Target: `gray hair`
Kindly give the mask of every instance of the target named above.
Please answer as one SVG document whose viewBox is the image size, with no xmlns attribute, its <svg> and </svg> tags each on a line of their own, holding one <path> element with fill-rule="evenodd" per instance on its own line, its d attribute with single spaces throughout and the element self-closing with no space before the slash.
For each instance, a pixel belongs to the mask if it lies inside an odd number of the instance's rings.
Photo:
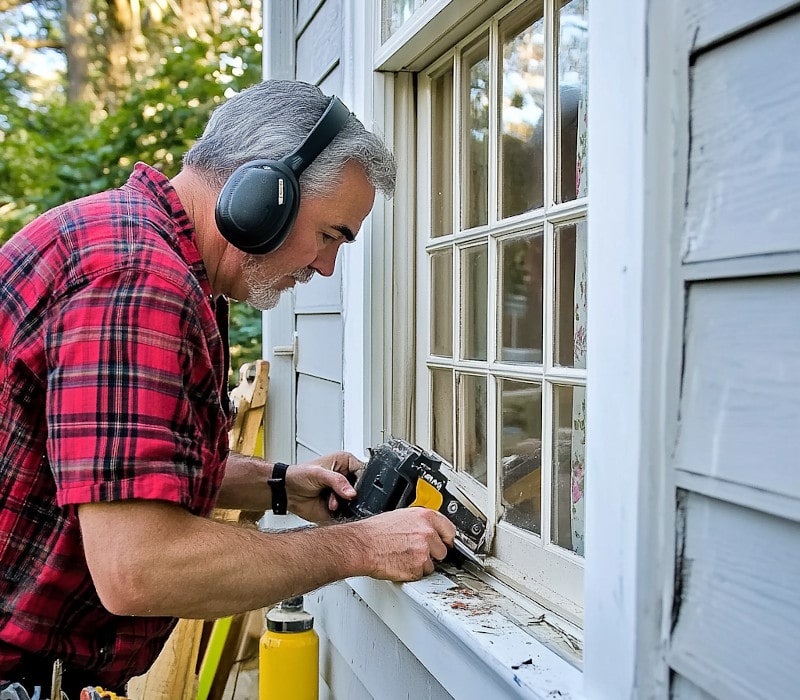
<svg viewBox="0 0 800 700">
<path fill-rule="evenodd" d="M 246 89 L 230 98 L 214 110 L 202 135 L 183 157 L 183 164 L 204 174 L 212 184 L 221 187 L 235 169 L 246 162 L 259 159 L 279 160 L 289 154 L 305 139 L 326 108 L 330 98 L 324 95 L 318 87 L 298 81 L 268 80 Z M 373 187 L 390 197 L 394 193 L 397 166 L 391 153 L 378 136 L 368 131 L 352 113 L 343 129 L 301 175 L 299 181 L 302 193 L 318 197 L 328 194 L 340 182 L 343 169 L 352 160 L 361 166 Z"/>
</svg>

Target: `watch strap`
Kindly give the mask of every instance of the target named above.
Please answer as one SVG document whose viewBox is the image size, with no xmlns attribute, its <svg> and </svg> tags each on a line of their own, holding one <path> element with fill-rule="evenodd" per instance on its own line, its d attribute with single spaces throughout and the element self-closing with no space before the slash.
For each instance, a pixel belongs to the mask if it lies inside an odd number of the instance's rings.
<svg viewBox="0 0 800 700">
<path fill-rule="evenodd" d="M 288 465 L 284 463 L 274 463 L 271 477 L 268 481 L 272 494 L 272 510 L 275 515 L 287 515 L 287 502 L 286 482 L 285 478 Z"/>
</svg>

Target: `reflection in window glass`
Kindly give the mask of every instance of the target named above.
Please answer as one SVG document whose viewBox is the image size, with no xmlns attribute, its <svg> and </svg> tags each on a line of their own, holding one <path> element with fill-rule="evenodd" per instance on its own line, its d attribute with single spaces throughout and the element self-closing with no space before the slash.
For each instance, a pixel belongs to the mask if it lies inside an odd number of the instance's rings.
<svg viewBox="0 0 800 700">
<path fill-rule="evenodd" d="M 499 396 L 501 416 L 501 448 L 502 456 L 501 493 L 502 504 L 505 508 L 505 518 L 508 522 L 537 534 L 541 534 L 542 397 L 542 384 L 501 379 L 499 383 Z"/>
<path fill-rule="evenodd" d="M 554 347 L 554 361 L 556 365 L 586 369 L 587 289 L 587 224 L 584 220 L 577 223 L 562 225 L 555 228 L 556 286 L 554 317 L 555 322 Z"/>
<path fill-rule="evenodd" d="M 555 386 L 554 391 L 553 462 L 551 538 L 553 543 L 580 555 L 584 555 L 584 476 L 585 454 L 585 387 Z"/>
<path fill-rule="evenodd" d="M 485 376 L 478 376 L 458 373 L 457 377 L 458 391 L 458 405 L 456 419 L 458 445 L 460 458 L 456 466 L 459 470 L 471 476 L 485 486 L 487 482 L 487 380 Z"/>
<path fill-rule="evenodd" d="M 501 25 L 501 38 L 503 50 L 503 60 L 501 106 L 501 138 L 500 142 L 501 158 L 500 189 L 501 217 L 513 216 L 542 206 L 544 194 L 544 92 L 545 88 L 544 25 L 540 9 L 535 14 L 529 10 L 524 13 L 515 15 Z"/>
<path fill-rule="evenodd" d="M 462 92 L 464 141 L 462 151 L 462 229 L 488 224 L 488 166 L 489 144 L 489 75 L 488 38 L 484 37 L 464 52 L 462 68 L 463 81 Z"/>
<path fill-rule="evenodd" d="M 414 10 L 422 6 L 427 0 L 382 0 L 381 17 L 381 41 L 384 42 L 392 36 L 412 15 Z"/>
<path fill-rule="evenodd" d="M 558 151 L 559 161 L 557 166 L 561 176 L 555 179 L 559 190 L 556 201 L 563 202 L 586 196 L 588 189 L 586 170 L 588 163 L 587 124 L 588 70 L 588 0 L 573 0 L 562 7 L 559 13 L 558 58 L 558 106 L 559 110 Z"/>
<path fill-rule="evenodd" d="M 524 237 L 504 240 L 499 245 L 499 255 L 502 267 L 502 276 L 500 282 L 499 319 L 499 359 L 508 362 L 542 363 L 543 347 L 543 238 L 541 231 Z"/>
<path fill-rule="evenodd" d="M 436 251 L 431 256 L 431 353 L 438 356 L 452 357 L 453 314 L 453 269 L 452 250 L 448 249 L 441 251 Z"/>
<path fill-rule="evenodd" d="M 453 371 L 449 369 L 431 368 L 431 377 L 432 435 L 432 449 L 452 465 L 454 461 L 453 442 Z"/>
<path fill-rule="evenodd" d="M 432 81 L 431 91 L 432 111 L 432 148 L 431 177 L 432 237 L 451 234 L 453 230 L 453 71 L 451 67 L 448 71 Z"/>
<path fill-rule="evenodd" d="M 487 360 L 488 278 L 488 246 L 484 244 L 463 249 L 461 255 L 461 276 L 462 286 L 460 302 L 462 325 L 462 359 L 479 360 Z"/>
</svg>

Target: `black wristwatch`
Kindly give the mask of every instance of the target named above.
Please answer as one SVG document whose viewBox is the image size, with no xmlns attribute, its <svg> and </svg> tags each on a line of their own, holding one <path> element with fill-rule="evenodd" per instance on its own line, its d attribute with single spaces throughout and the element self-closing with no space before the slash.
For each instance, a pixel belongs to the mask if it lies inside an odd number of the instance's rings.
<svg viewBox="0 0 800 700">
<path fill-rule="evenodd" d="M 287 515 L 287 501 L 286 482 L 285 477 L 288 465 L 284 463 L 275 463 L 273 467 L 271 478 L 268 479 L 268 483 L 271 489 L 272 495 L 272 510 L 275 515 Z"/>
</svg>

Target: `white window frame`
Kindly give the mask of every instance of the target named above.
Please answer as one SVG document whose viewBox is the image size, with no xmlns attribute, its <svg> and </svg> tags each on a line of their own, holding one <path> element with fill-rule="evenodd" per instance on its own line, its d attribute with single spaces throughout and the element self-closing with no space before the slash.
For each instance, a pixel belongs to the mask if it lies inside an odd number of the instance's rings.
<svg viewBox="0 0 800 700">
<path fill-rule="evenodd" d="M 489 518 L 489 537 L 494 555 L 486 560 L 488 570 L 507 584 L 520 590 L 536 602 L 557 612 L 571 622 L 580 625 L 583 611 L 583 558 L 549 542 L 551 489 L 550 459 L 544 457 L 552 452 L 552 381 L 562 385 L 574 385 L 586 376 L 586 371 L 552 366 L 552 337 L 554 294 L 553 240 L 555 225 L 582 219 L 586 216 L 586 197 L 538 209 L 535 215 L 528 213 L 500 220 L 497 216 L 498 170 L 497 142 L 493 137 L 490 141 L 489 161 L 496 164 L 489 171 L 489 226 L 481 226 L 472 233 L 427 238 L 431 216 L 429 198 L 421 194 L 418 199 L 417 292 L 419 315 L 417 322 L 417 384 L 416 439 L 425 445 L 431 446 L 431 424 L 429 367 L 471 369 L 488 379 L 487 403 L 491 414 L 487 430 L 487 488 L 460 472 L 452 472 L 451 479 Z M 489 275 L 488 328 L 491 336 L 495 336 L 498 289 L 497 250 L 499 242 L 540 229 L 544 237 L 545 275 L 544 279 L 545 331 L 544 363 L 538 372 L 530 368 L 492 361 L 474 362 L 459 360 L 447 362 L 428 354 L 430 317 L 422 310 L 430 295 L 430 252 L 439 249 L 448 249 L 455 239 L 460 244 L 474 240 L 488 243 Z M 542 461 L 542 535 L 537 535 L 501 521 L 494 526 L 501 505 L 494 462 L 499 426 L 491 416 L 497 416 L 497 397 L 492 376 L 540 382 L 543 390 Z M 461 51 L 488 31 L 490 48 L 499 41 L 499 23 L 527 1 L 513 0 L 489 22 L 472 31 L 444 56 L 418 74 L 418 193 L 430 192 L 425 165 L 432 161 L 430 110 L 430 90 L 432 79 L 449 66 L 453 69 L 454 95 L 459 94 L 461 79 Z M 545 100 L 550 136 L 544 156 L 546 192 L 552 191 L 555 160 L 552 135 L 556 120 L 553 88 L 556 46 L 547 41 L 548 87 Z M 497 88 L 502 69 L 498 62 L 492 62 L 489 132 L 498 134 Z M 461 149 L 454 145 L 453 188 L 453 216 L 461 210 L 460 193 Z M 556 0 L 544 0 L 543 5 L 546 33 L 552 37 L 552 27 L 548 17 L 554 17 Z M 460 336 L 458 318 L 454 317 L 453 328 L 452 357 L 459 358 Z M 460 247 L 456 247 L 453 262 L 454 289 L 460 288 Z M 456 106 L 453 117 L 453 130 L 457 144 L 461 137 L 460 113 Z"/>
<path fill-rule="evenodd" d="M 674 492 L 663 454 L 672 437 L 665 418 L 675 397 L 674 369 L 681 352 L 669 347 L 670 335 L 681 322 L 673 309 L 668 323 L 656 313 L 674 293 L 675 276 L 664 261 L 674 259 L 673 227 L 680 214 L 674 203 L 681 200 L 680 170 L 685 167 L 686 142 L 679 125 L 688 115 L 686 52 L 676 31 L 676 18 L 684 5 L 631 0 L 625 3 L 594 3 L 591 8 L 592 37 L 589 46 L 590 159 L 591 203 L 589 273 L 592 289 L 589 299 L 589 318 L 614 318 L 614 334 L 595 333 L 591 321 L 588 342 L 590 392 L 587 397 L 587 491 L 585 580 L 583 698 L 610 699 L 625 697 L 668 698 L 669 674 L 665 660 L 669 634 L 674 552 Z M 504 5 L 503 0 L 428 0 L 418 13 L 375 52 L 371 69 L 380 73 L 421 70 L 440 52 L 440 39 L 454 31 L 453 9 L 475 16 L 484 11 L 492 13 Z M 376 100 L 388 134 L 392 129 L 394 93 L 390 89 Z M 398 227 L 390 212 L 384 221 L 390 234 Z M 381 262 L 382 269 L 393 269 L 399 262 L 388 257 Z M 386 369 L 383 394 L 391 396 L 391 379 Z M 413 115 L 407 110 L 396 123 L 409 124 Z M 378 354 L 390 344 L 391 333 L 385 333 Z M 428 661 L 434 667 L 438 653 Z"/>
</svg>

